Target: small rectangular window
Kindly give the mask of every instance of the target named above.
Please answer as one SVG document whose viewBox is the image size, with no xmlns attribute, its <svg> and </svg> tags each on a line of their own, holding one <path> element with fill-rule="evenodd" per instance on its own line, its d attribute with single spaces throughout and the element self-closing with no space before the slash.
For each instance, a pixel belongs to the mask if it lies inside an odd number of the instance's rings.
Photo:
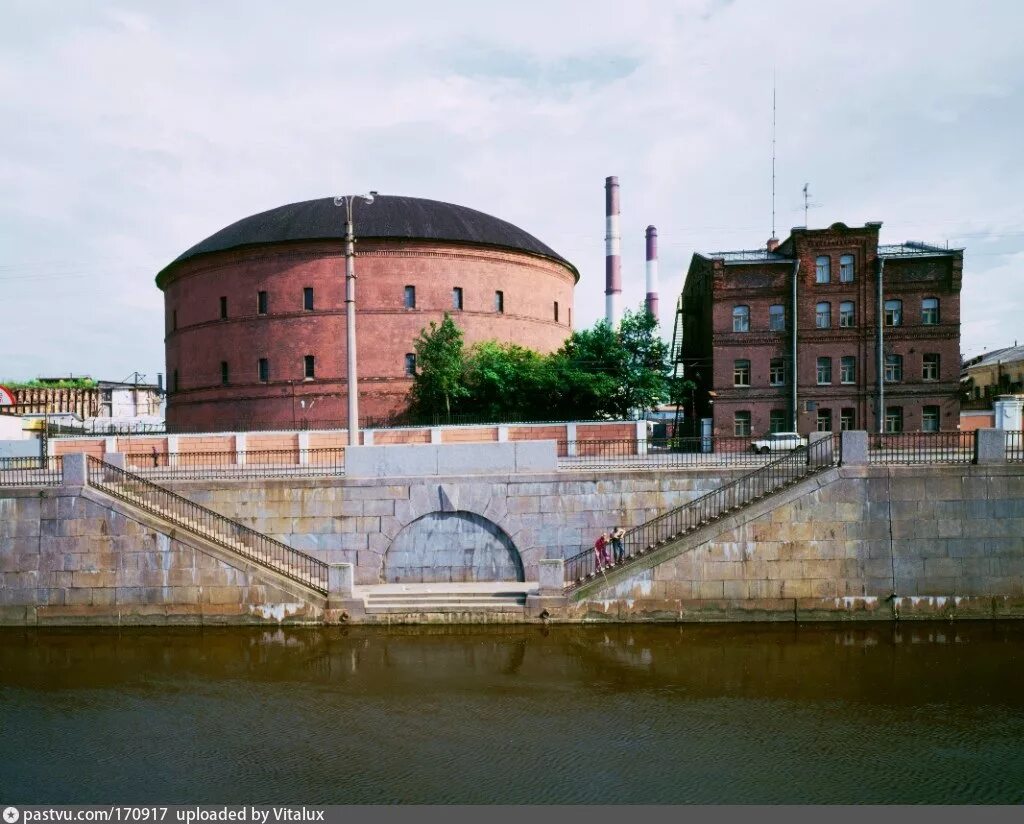
<svg viewBox="0 0 1024 824">
<path fill-rule="evenodd" d="M 315 376 L 315 360 L 314 355 L 304 355 L 304 379 L 313 379 Z"/>
<path fill-rule="evenodd" d="M 816 304 L 816 313 L 815 324 L 816 328 L 830 328 L 830 303 L 826 302 Z"/>
<path fill-rule="evenodd" d="M 785 384 L 785 358 L 773 358 L 770 360 L 769 377 L 769 384 L 772 386 L 781 386 Z"/>
<path fill-rule="evenodd" d="M 832 430 L 832 418 L 830 409 L 818 409 L 817 411 L 816 426 L 818 432 L 827 432 Z"/>
<path fill-rule="evenodd" d="M 816 367 L 817 384 L 831 384 L 832 380 L 831 365 L 831 357 L 818 357 Z"/>
<path fill-rule="evenodd" d="M 221 381 L 221 385 L 228 385 L 229 381 L 229 366 L 227 361 L 223 361 L 220 363 Z"/>
<path fill-rule="evenodd" d="M 172 330 L 176 330 L 178 327 L 178 319 L 177 308 L 172 311 Z"/>
<path fill-rule="evenodd" d="M 938 381 L 940 369 L 940 355 L 936 353 L 925 353 L 923 356 L 923 371 L 922 378 L 926 381 Z"/>
<path fill-rule="evenodd" d="M 751 411 L 736 411 L 734 414 L 734 435 L 738 437 L 748 437 L 751 433 Z"/>
<path fill-rule="evenodd" d="M 416 355 L 413 353 L 407 353 L 405 356 L 405 375 L 409 377 L 414 377 L 416 373 Z"/>
<path fill-rule="evenodd" d="M 854 302 L 850 301 L 845 301 L 840 303 L 839 318 L 839 327 L 848 328 L 855 326 L 855 313 Z"/>
<path fill-rule="evenodd" d="M 268 314 L 268 295 L 267 291 L 260 290 L 262 291 L 258 291 L 257 310 L 258 314 L 263 315 Z"/>
<path fill-rule="evenodd" d="M 268 358 L 258 358 L 258 380 L 261 382 L 269 382 L 269 362 Z"/>
<path fill-rule="evenodd" d="M 749 332 L 749 307 L 745 305 L 734 306 L 732 314 L 733 322 L 733 332 Z"/>
<path fill-rule="evenodd" d="M 452 305 L 455 310 L 463 310 L 463 289 L 460 287 L 454 287 L 452 291 Z"/>
<path fill-rule="evenodd" d="M 826 284 L 830 282 L 830 260 L 829 256 L 825 255 L 816 257 L 816 283 L 821 284 Z"/>
<path fill-rule="evenodd" d="M 884 368 L 884 378 L 885 382 L 901 382 L 903 379 L 903 359 L 902 355 L 885 355 Z"/>
<path fill-rule="evenodd" d="M 306 311 L 314 311 L 314 291 L 313 287 L 303 287 L 303 309 Z"/>
<path fill-rule="evenodd" d="M 771 410 L 769 420 L 769 433 L 783 432 L 787 430 L 787 414 L 786 410 Z"/>
<path fill-rule="evenodd" d="M 220 300 L 220 318 L 224 319 L 228 318 L 228 298 L 225 296 L 221 296 L 219 300 Z"/>
<path fill-rule="evenodd" d="M 785 331 L 786 327 L 785 320 L 785 307 L 782 305 L 773 305 L 769 307 L 769 325 L 771 331 Z"/>
<path fill-rule="evenodd" d="M 840 382 L 843 384 L 852 384 L 856 382 L 856 356 L 843 356 L 841 359 L 841 369 Z"/>
<path fill-rule="evenodd" d="M 927 325 L 935 325 L 939 323 L 939 300 L 936 298 L 926 298 L 922 300 L 922 324 Z"/>
<path fill-rule="evenodd" d="M 854 256 L 849 254 L 840 256 L 840 281 L 844 283 L 849 283 L 854 281 Z"/>
<path fill-rule="evenodd" d="M 172 392 L 179 392 L 179 373 L 177 369 L 173 370 L 172 383 Z"/>
<path fill-rule="evenodd" d="M 499 290 L 495 292 L 495 309 L 496 313 L 504 313 L 504 296 L 503 291 Z"/>
<path fill-rule="evenodd" d="M 559 320 L 559 305 L 556 300 L 553 305 L 553 311 L 554 321 L 557 323 Z"/>
<path fill-rule="evenodd" d="M 884 428 L 886 433 L 898 433 L 903 431 L 903 412 L 902 407 L 898 406 L 886 407 Z"/>
<path fill-rule="evenodd" d="M 940 406 L 924 406 L 922 414 L 922 431 L 927 432 L 938 432 L 940 428 Z"/>
<path fill-rule="evenodd" d="M 408 309 L 412 309 L 416 308 L 416 290 L 414 285 L 406 285 L 404 288 L 404 308 Z"/>
<path fill-rule="evenodd" d="M 734 360 L 734 386 L 749 386 L 750 382 L 751 364 L 749 359 Z"/>
<path fill-rule="evenodd" d="M 887 300 L 884 304 L 884 325 L 888 327 L 893 327 L 902 325 L 902 300 Z"/>
<path fill-rule="evenodd" d="M 855 429 L 856 421 L 856 413 L 854 408 L 842 408 L 840 415 L 840 427 L 841 431 L 851 431 Z"/>
</svg>

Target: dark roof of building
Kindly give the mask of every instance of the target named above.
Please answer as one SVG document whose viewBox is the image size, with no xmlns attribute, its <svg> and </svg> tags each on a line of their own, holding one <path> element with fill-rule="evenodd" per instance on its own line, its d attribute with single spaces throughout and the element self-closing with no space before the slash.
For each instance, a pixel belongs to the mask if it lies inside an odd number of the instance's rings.
<svg viewBox="0 0 1024 824">
<path fill-rule="evenodd" d="M 739 250 L 696 253 L 708 259 L 720 259 L 727 263 L 771 263 L 792 261 L 791 257 L 775 252 L 770 252 L 765 249 L 755 249 L 751 250 Z"/>
<path fill-rule="evenodd" d="M 792 242 L 788 239 L 776 251 L 770 252 L 765 248 L 759 249 L 710 252 L 698 252 L 697 254 L 707 259 L 721 259 L 725 264 L 742 263 L 769 263 L 790 262 L 794 259 L 788 254 L 783 253 L 783 247 L 789 248 Z M 898 244 L 879 244 L 877 248 L 877 256 L 888 259 L 895 258 L 944 256 L 951 256 L 963 251 L 962 249 L 947 248 L 915 241 L 908 241 Z"/>
<path fill-rule="evenodd" d="M 463 206 L 423 198 L 377 195 L 371 205 L 355 198 L 354 207 L 355 236 L 364 239 L 411 239 L 444 241 L 503 248 L 539 255 L 561 263 L 571 270 L 578 282 L 579 274 L 573 265 L 535 237 L 514 225 L 498 218 Z M 206 254 L 244 247 L 312 240 L 342 240 L 344 236 L 345 207 L 335 206 L 333 198 L 322 198 L 282 206 L 244 218 L 220 230 L 183 253 L 157 275 L 158 286 L 163 275 L 178 264 Z"/>
<path fill-rule="evenodd" d="M 942 256 L 953 255 L 964 250 L 962 249 L 948 248 L 916 241 L 907 241 L 900 244 L 878 244 L 878 256 L 885 258 Z"/>
</svg>

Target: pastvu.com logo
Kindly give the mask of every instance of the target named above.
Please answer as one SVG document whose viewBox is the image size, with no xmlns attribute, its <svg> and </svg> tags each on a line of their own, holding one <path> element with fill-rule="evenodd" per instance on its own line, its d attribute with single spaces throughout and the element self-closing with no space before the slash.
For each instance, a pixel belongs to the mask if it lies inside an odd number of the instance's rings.
<svg viewBox="0 0 1024 824">
<path fill-rule="evenodd" d="M 3 812 L 3 819 L 6 824 L 16 824 L 20 816 L 18 809 L 8 805 Z"/>
</svg>

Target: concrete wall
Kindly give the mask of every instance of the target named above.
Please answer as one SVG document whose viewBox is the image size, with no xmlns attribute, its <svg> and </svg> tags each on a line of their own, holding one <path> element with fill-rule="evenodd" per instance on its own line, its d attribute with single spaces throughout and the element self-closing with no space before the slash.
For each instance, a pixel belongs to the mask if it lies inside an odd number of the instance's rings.
<svg viewBox="0 0 1024 824">
<path fill-rule="evenodd" d="M 510 538 L 523 563 L 526 580 L 537 580 L 540 559 L 567 557 L 591 546 L 599 533 L 621 523 L 627 527 L 644 522 L 668 508 L 678 506 L 720 485 L 744 470 L 709 473 L 690 471 L 667 473 L 652 471 L 588 472 L 492 475 L 468 478 L 344 478 L 225 481 L 163 482 L 167 487 L 199 503 L 330 563 L 353 563 L 356 568 L 356 585 L 379 583 L 385 553 L 402 530 L 420 518 L 433 512 L 460 511 L 482 516 Z"/>
<path fill-rule="evenodd" d="M 599 581 L 583 592 L 568 614 L 577 619 L 648 620 L 795 620 L 912 617 L 1024 617 L 1024 471 L 1007 465 L 986 466 L 856 467 L 835 468 L 706 529 L 691 541 L 689 551 L 659 551 L 633 569 L 610 574 L 608 587 Z"/>
<path fill-rule="evenodd" d="M 64 488 L 41 490 L 5 490 L 0 493 L 0 625 L 49 624 L 104 624 L 318 622 L 323 614 L 322 599 L 305 597 L 302 588 L 213 547 L 205 547 L 138 519 L 119 505 L 109 503 L 87 490 Z"/>
</svg>

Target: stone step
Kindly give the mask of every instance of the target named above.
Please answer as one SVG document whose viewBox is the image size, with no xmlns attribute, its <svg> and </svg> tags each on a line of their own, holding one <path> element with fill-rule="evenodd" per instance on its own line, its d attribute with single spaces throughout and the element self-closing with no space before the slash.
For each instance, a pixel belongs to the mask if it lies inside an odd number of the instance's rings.
<svg viewBox="0 0 1024 824">
<path fill-rule="evenodd" d="M 468 612 L 485 613 L 512 613 L 521 614 L 525 608 L 525 604 L 508 601 L 462 603 L 455 601 L 432 601 L 428 602 L 408 602 L 394 603 L 390 602 L 367 604 L 365 609 L 368 614 L 448 613 L 464 613 Z"/>
<path fill-rule="evenodd" d="M 489 592 L 455 591 L 450 590 L 431 592 L 391 592 L 375 593 L 371 591 L 366 591 L 364 597 L 368 604 L 380 601 L 397 602 L 443 600 L 485 601 L 515 601 L 525 603 L 526 593 L 521 591 L 509 592 Z"/>
</svg>

